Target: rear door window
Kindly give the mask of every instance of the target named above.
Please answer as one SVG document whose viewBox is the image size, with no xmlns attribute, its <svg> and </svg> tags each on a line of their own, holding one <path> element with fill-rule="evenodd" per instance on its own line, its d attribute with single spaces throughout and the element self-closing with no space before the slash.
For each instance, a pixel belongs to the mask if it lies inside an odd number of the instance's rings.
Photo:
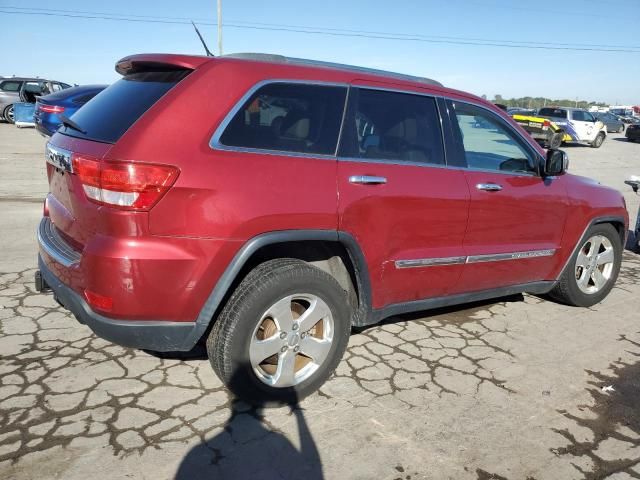
<svg viewBox="0 0 640 480">
<path fill-rule="evenodd" d="M 235 113 L 219 138 L 219 143 L 224 146 L 310 154 L 335 155 L 347 91 L 347 87 L 285 83 L 271 83 L 258 89 Z"/>
<path fill-rule="evenodd" d="M 563 109 L 551 108 L 545 107 L 547 108 L 544 108 L 540 109 L 539 114 L 540 116 L 560 118 L 566 119 L 567 117 L 567 111 Z"/>
<path fill-rule="evenodd" d="M 0 84 L 0 90 L 7 92 L 17 92 L 20 90 L 22 82 L 16 81 L 5 81 L 1 83 Z"/>
<path fill-rule="evenodd" d="M 362 88 L 357 90 L 354 112 L 349 114 L 340 153 L 341 157 L 393 160 L 401 162 L 413 162 L 429 164 L 444 164 L 444 152 L 438 111 L 434 98 L 427 96 Z"/>
<path fill-rule="evenodd" d="M 133 73 L 125 76 L 110 86 L 92 101 L 72 115 L 72 119 L 85 133 L 63 126 L 59 131 L 65 135 L 107 143 L 114 143 L 152 106 L 165 94 L 187 75 L 191 70 L 172 70 L 168 71 L 149 71 Z"/>
</svg>

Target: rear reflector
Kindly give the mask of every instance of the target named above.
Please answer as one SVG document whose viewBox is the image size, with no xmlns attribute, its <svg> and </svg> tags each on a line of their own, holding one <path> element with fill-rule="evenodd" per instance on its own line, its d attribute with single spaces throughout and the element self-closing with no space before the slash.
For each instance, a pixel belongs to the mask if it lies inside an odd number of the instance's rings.
<svg viewBox="0 0 640 480">
<path fill-rule="evenodd" d="M 107 205 L 126 210 L 149 210 L 166 193 L 176 180 L 179 172 L 174 166 L 140 163 L 103 161 L 82 155 L 73 154 L 73 170 L 78 176 L 88 199 L 97 203 Z"/>
<path fill-rule="evenodd" d="M 113 306 L 113 299 L 110 297 L 104 296 L 88 290 L 84 290 L 84 295 L 87 301 L 93 308 L 104 311 L 111 311 Z"/>
<path fill-rule="evenodd" d="M 39 110 L 46 113 L 62 113 L 65 111 L 65 107 L 53 105 L 39 105 Z"/>
</svg>

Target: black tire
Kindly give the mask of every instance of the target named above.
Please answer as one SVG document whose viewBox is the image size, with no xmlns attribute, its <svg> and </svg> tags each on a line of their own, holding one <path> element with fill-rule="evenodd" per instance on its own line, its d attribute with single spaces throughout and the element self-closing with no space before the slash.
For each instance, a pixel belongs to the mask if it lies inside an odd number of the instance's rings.
<svg viewBox="0 0 640 480">
<path fill-rule="evenodd" d="M 549 296 L 558 302 L 573 306 L 588 307 L 600 302 L 607 296 L 613 287 L 617 279 L 621 266 L 623 246 L 618 232 L 614 226 L 610 224 L 598 224 L 589 228 L 584 237 L 580 239 L 580 244 L 570 259 L 558 282 L 549 293 Z M 576 279 L 576 260 L 585 241 L 595 235 L 603 235 L 610 241 L 614 251 L 614 258 L 612 274 L 605 285 L 598 292 L 591 294 L 585 293 L 578 287 L 578 283 Z"/>
<path fill-rule="evenodd" d="M 593 142 L 589 145 L 593 148 L 600 148 L 601 146 L 604 142 L 605 138 L 605 134 L 603 132 L 599 132 Z"/>
<path fill-rule="evenodd" d="M 562 144 L 562 142 L 563 134 L 553 134 L 549 143 L 549 148 L 552 149 L 559 149 Z"/>
<path fill-rule="evenodd" d="M 3 116 L 4 120 L 11 124 L 14 124 L 15 122 L 13 115 L 13 105 L 9 105 L 3 109 Z"/>
<path fill-rule="evenodd" d="M 209 360 L 215 372 L 227 387 L 238 397 L 252 404 L 262 406 L 277 406 L 296 403 L 319 388 L 335 370 L 344 353 L 349 339 L 351 323 L 351 311 L 346 293 L 332 276 L 305 262 L 294 259 L 275 259 L 261 264 L 248 273 L 233 293 L 216 321 L 206 343 Z M 254 372 L 250 362 L 249 348 L 253 333 L 265 312 L 281 298 L 301 293 L 311 294 L 323 300 L 330 309 L 333 319 L 333 338 L 327 357 L 310 377 L 293 386 L 278 388 L 265 384 Z"/>
</svg>

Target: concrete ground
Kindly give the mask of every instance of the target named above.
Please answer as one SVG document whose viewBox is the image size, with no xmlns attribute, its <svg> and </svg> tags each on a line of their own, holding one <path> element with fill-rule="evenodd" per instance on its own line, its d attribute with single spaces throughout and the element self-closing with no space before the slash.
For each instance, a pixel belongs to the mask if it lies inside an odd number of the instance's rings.
<svg viewBox="0 0 640 480">
<path fill-rule="evenodd" d="M 589 309 L 570 308 L 526 295 L 395 319 L 351 337 L 348 352 L 331 380 L 293 411 L 287 408 L 259 411 L 232 399 L 213 373 L 206 359 L 164 359 L 109 344 L 75 321 L 48 296 L 35 294 L 32 283 L 36 257 L 35 230 L 47 188 L 43 155 L 44 141 L 36 132 L 0 124 L 0 235 L 0 478 L 7 479 L 321 479 L 561 479 L 640 478 L 640 256 L 626 250 L 619 282 L 604 303 Z M 640 174 L 640 147 L 612 134 L 602 148 L 568 147 L 572 172 L 589 175 L 624 192 L 634 222 L 639 200 L 622 181 L 631 174 Z"/>
</svg>

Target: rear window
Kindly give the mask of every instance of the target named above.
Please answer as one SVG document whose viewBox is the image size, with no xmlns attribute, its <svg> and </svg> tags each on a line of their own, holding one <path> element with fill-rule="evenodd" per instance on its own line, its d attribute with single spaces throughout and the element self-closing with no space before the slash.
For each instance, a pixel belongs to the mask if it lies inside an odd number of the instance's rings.
<svg viewBox="0 0 640 480">
<path fill-rule="evenodd" d="M 153 105 L 167 92 L 190 73 L 190 70 L 173 70 L 169 71 L 152 71 L 134 73 L 127 75 L 107 88 L 72 116 L 73 120 L 86 134 L 68 127 L 61 127 L 60 132 L 69 136 L 107 143 L 114 143 Z"/>
<path fill-rule="evenodd" d="M 219 139 L 220 144 L 227 146 L 302 153 L 331 155 L 335 154 L 346 95 L 347 87 L 278 83 L 272 83 L 261 88 L 251 96 L 234 115 Z"/>
<path fill-rule="evenodd" d="M 567 111 L 563 109 L 551 108 L 543 108 L 539 111 L 538 115 L 543 116 L 559 118 L 567 118 Z"/>
</svg>

